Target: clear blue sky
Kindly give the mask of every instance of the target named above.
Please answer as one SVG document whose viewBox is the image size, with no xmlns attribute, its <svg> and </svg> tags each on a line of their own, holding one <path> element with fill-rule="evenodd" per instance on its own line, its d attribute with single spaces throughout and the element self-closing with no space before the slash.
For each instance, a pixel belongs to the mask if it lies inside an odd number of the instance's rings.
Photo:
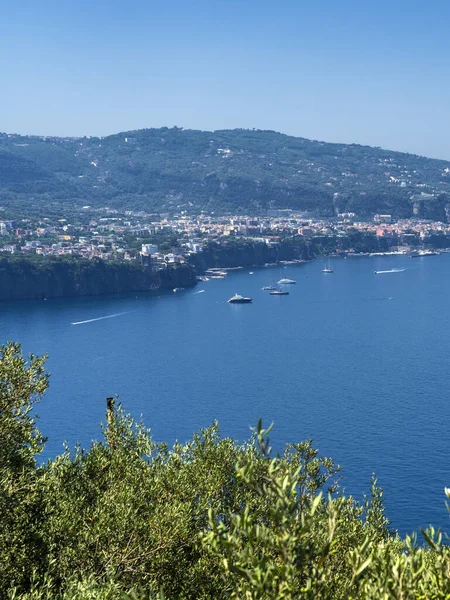
<svg viewBox="0 0 450 600">
<path fill-rule="evenodd" d="M 104 135 L 130 129 L 177 125 L 185 128 L 214 129 L 242 127 L 268 129 L 325 141 L 355 142 L 450 159 L 450 1 L 361 0 L 145 0 L 0 0 L 0 131 L 54 135 Z"/>
</svg>

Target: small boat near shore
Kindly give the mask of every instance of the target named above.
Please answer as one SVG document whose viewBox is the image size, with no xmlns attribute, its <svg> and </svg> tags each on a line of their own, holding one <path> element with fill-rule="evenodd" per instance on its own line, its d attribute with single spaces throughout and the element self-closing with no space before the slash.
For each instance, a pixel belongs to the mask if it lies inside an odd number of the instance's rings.
<svg viewBox="0 0 450 600">
<path fill-rule="evenodd" d="M 173 292 L 176 293 L 182 291 L 186 290 L 185 289 L 184 287 L 175 287 L 177 288 L 173 288 Z"/>
<path fill-rule="evenodd" d="M 226 302 L 230 303 L 241 304 L 250 303 L 252 302 L 252 298 L 246 297 L 244 297 L 238 294 L 236 294 Z"/>
<path fill-rule="evenodd" d="M 440 251 L 426 250 L 418 250 L 420 251 L 412 252 L 409 256 L 412 258 L 422 257 L 429 256 L 433 256 L 440 255 Z"/>
</svg>

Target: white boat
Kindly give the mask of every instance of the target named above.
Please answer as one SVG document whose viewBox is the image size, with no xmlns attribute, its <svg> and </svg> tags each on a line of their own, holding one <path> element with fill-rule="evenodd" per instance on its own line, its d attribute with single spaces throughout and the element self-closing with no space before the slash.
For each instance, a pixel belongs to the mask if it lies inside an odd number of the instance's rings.
<svg viewBox="0 0 450 600">
<path fill-rule="evenodd" d="M 439 251 L 427 250 L 420 250 L 410 254 L 410 257 L 414 258 L 415 257 L 421 257 L 439 255 L 440 253 Z"/>
<path fill-rule="evenodd" d="M 322 273 L 326 274 L 330 274 L 334 272 L 331 268 L 330 260 L 329 259 L 326 267 L 322 269 Z"/>
<path fill-rule="evenodd" d="M 238 294 L 235 294 L 233 297 L 228 300 L 228 303 L 237 303 L 241 304 L 246 303 L 250 303 L 252 302 L 252 298 L 246 297 L 244 297 Z"/>
<path fill-rule="evenodd" d="M 184 291 L 186 289 L 182 287 L 177 287 L 173 289 L 174 294 L 175 293 L 180 291 Z"/>
<path fill-rule="evenodd" d="M 291 279 L 285 278 L 283 278 L 278 281 L 278 284 L 284 285 L 291 284 L 296 284 L 296 281 Z"/>
</svg>

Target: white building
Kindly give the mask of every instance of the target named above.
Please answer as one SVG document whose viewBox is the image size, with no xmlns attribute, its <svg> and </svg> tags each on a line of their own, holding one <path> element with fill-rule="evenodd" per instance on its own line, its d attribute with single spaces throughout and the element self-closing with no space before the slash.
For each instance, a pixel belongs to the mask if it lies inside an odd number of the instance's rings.
<svg viewBox="0 0 450 600">
<path fill-rule="evenodd" d="M 156 245 L 152 244 L 142 244 L 141 253 L 149 256 L 158 252 L 158 248 Z"/>
</svg>

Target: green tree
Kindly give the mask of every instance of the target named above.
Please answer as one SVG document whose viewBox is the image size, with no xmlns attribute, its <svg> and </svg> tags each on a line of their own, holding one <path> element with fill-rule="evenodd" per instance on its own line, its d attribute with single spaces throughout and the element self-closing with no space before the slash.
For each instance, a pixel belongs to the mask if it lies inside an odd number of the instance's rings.
<svg viewBox="0 0 450 600">
<path fill-rule="evenodd" d="M 39 491 L 35 457 L 42 450 L 45 440 L 37 428 L 33 412 L 34 406 L 41 398 L 48 386 L 48 377 L 44 369 L 45 359 L 30 355 L 28 363 L 22 356 L 19 344 L 9 343 L 0 348 L 0 543 L 1 552 L 0 590 L 4 589 L 5 585 L 15 583 L 21 590 L 29 583 L 33 570 L 40 563 L 42 505 Z"/>
<path fill-rule="evenodd" d="M 0 348 L 0 438 L 2 442 L 0 446 L 0 468 L 4 471 L 17 474 L 24 469 L 29 469 L 34 466 L 35 456 L 42 450 L 45 439 L 36 427 L 35 418 L 33 414 L 34 405 L 40 401 L 48 386 L 48 376 L 44 368 L 46 357 L 39 358 L 31 354 L 29 358 L 29 363 L 23 358 L 19 343 L 9 343 Z"/>
</svg>

